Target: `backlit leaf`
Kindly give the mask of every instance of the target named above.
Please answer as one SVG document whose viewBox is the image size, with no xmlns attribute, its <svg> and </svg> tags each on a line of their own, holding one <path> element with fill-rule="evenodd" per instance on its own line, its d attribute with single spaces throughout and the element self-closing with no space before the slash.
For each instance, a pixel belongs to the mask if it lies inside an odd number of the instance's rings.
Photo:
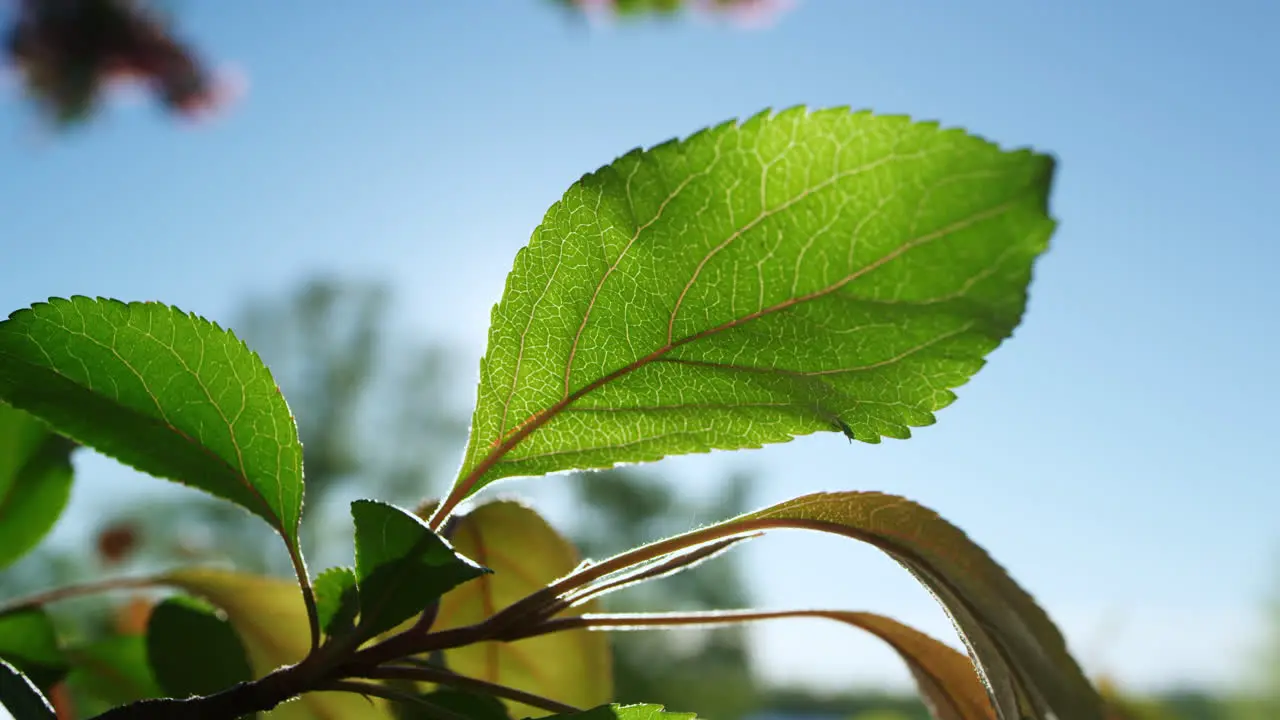
<svg viewBox="0 0 1280 720">
<path fill-rule="evenodd" d="M 740 534 L 780 528 L 809 529 L 841 535 L 872 544 L 903 565 L 931 591 L 951 617 L 983 675 L 997 716 L 1002 720 L 1048 719 L 1102 720 L 1102 706 L 1098 695 L 1070 654 L 1063 637 L 1044 611 L 990 556 L 960 530 L 930 510 L 904 498 L 873 492 L 842 492 L 807 495 L 633 551 L 647 557 L 666 548 L 676 551 Z M 607 570 L 605 562 L 578 574 L 578 580 Z"/>
<path fill-rule="evenodd" d="M 150 614 L 146 635 L 147 655 L 154 677 L 167 696 L 179 698 L 214 694 L 239 683 L 252 680 L 253 676 L 244 647 L 235 629 L 210 608 L 185 597 L 174 597 L 159 603 Z"/>
<path fill-rule="evenodd" d="M 0 657 L 14 666 L 44 692 L 65 677 L 69 668 L 67 661 L 59 644 L 54 626 L 47 612 L 38 607 L 27 607 L 0 614 Z"/>
<path fill-rule="evenodd" d="M 0 325 L 0 398 L 41 418 L 61 433 L 150 474 L 187 484 L 238 504 L 269 521 L 295 551 L 303 494 L 301 445 L 288 407 L 263 362 L 231 333 L 206 320 L 165 305 L 78 297 L 52 300 L 16 312 Z"/>
<path fill-rule="evenodd" d="M 984 686 L 971 659 L 933 638 L 891 618 L 872 613 L 819 611 L 813 613 L 857 627 L 875 635 L 891 646 L 906 662 L 916 682 L 922 697 L 937 720 L 994 720 L 995 715 Z"/>
<path fill-rule="evenodd" d="M 56 720 L 53 707 L 30 680 L 11 664 L 0 659 L 0 705 L 12 716 L 13 720 Z"/>
<path fill-rule="evenodd" d="M 458 520 L 452 538 L 455 549 L 494 571 L 443 596 L 433 631 L 474 624 L 572 571 L 581 561 L 575 548 L 533 510 L 515 501 L 501 500 L 482 505 Z M 446 665 L 457 673 L 513 687 L 577 707 L 592 707 L 612 700 L 611 657 L 606 633 L 572 630 L 507 643 L 485 642 L 444 651 Z M 512 717 L 544 716 L 548 712 L 509 701 Z M 572 615 L 599 609 L 595 603 L 584 603 L 565 614 Z"/>
<path fill-rule="evenodd" d="M 1046 212 L 1055 162 L 1028 151 L 1007 152 L 976 136 L 894 116 L 797 108 L 728 123 L 644 151 L 636 150 L 574 184 L 551 209 L 515 261 L 501 302 L 494 308 L 468 450 L 447 510 L 462 496 L 498 478 L 655 460 L 667 455 L 754 447 L 820 431 L 836 431 L 866 442 L 909 437 L 911 426 L 927 426 L 1021 319 L 1034 259 L 1044 250 L 1055 225 Z"/>
<path fill-rule="evenodd" d="M 359 611 L 359 595 L 354 570 L 343 567 L 335 567 L 324 571 L 315 579 L 314 588 L 321 630 L 327 635 L 343 635 L 352 629 Z"/>
<path fill-rule="evenodd" d="M 310 648 L 309 624 L 300 589 L 296 582 L 207 568 L 193 568 L 173 572 L 163 576 L 163 582 L 204 599 L 223 610 L 244 644 L 255 677 L 260 677 L 281 666 L 303 660 Z M 274 720 L 394 720 L 386 701 L 339 692 L 307 693 L 295 701 L 283 704 L 262 717 Z"/>
<path fill-rule="evenodd" d="M 0 402 L 0 568 L 8 565 L 35 547 L 54 525 L 68 501 L 73 475 L 70 455 L 75 446 L 73 442 L 51 431 L 47 425 L 28 414 Z"/>
<path fill-rule="evenodd" d="M 403 621 L 419 613 L 448 591 L 490 571 L 458 553 L 443 539 L 430 530 L 421 519 L 409 512 L 388 504 L 369 500 L 357 500 L 350 505 L 355 525 L 355 543 L 356 577 L 359 588 L 360 612 L 359 628 L 366 636 L 373 636 L 395 627 Z"/>
</svg>

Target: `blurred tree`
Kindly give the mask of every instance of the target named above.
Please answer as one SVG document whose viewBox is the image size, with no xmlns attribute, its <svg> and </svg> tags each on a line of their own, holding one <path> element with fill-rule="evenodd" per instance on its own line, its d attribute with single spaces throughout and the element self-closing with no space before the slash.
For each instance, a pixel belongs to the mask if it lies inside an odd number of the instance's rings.
<svg viewBox="0 0 1280 720">
<path fill-rule="evenodd" d="M 663 703 L 669 710 L 698 712 L 700 717 L 734 720 L 758 707 L 758 691 L 744 628 L 719 628 L 710 630 L 646 631 L 614 633 L 613 638 L 617 701 Z M 678 493 L 672 484 L 660 478 L 631 469 L 616 469 L 602 472 L 574 474 L 571 483 L 576 509 L 570 535 L 586 557 L 599 559 L 654 539 L 684 531 L 692 524 L 727 518 L 747 511 L 751 482 L 746 476 L 731 476 L 717 486 L 721 489 L 706 502 L 696 502 Z M 750 596 L 738 553 L 730 551 L 689 571 L 621 591 L 603 598 L 607 610 L 614 612 L 692 610 L 736 608 L 750 605 Z"/>
</svg>

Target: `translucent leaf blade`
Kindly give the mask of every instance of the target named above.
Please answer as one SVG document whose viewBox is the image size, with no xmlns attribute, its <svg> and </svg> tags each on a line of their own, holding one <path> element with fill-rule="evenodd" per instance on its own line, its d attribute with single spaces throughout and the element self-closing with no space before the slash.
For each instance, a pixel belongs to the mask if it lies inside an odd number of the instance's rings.
<svg viewBox="0 0 1280 720">
<path fill-rule="evenodd" d="M 1046 213 L 1054 162 L 1042 154 L 1004 151 L 976 136 L 898 117 L 799 108 L 723 125 L 643 151 L 635 151 L 577 182 L 552 209 L 516 260 L 502 300 L 494 309 L 469 446 L 461 473 L 468 492 L 502 477 L 652 460 L 671 454 L 754 447 L 819 431 L 837 431 L 866 442 L 909 437 L 909 427 L 927 425 L 1021 319 L 1033 262 L 1046 247 L 1055 224 Z"/>
<path fill-rule="evenodd" d="M 0 568 L 7 566 L 33 549 L 53 527 L 68 502 L 74 471 L 69 457 L 76 444 L 53 432 L 42 422 L 31 415 L 0 402 Z"/>
<path fill-rule="evenodd" d="M 907 664 L 916 682 L 921 695 L 936 720 L 995 720 L 995 714 L 977 670 L 969 657 L 928 635 L 886 616 L 864 612 L 814 612 L 819 615 L 857 627 L 878 637 L 891 646 Z"/>
<path fill-rule="evenodd" d="M 580 559 L 575 548 L 532 509 L 515 501 L 501 500 L 485 504 L 458 519 L 452 538 L 455 549 L 494 571 L 443 596 L 433 631 L 474 624 L 574 570 Z M 444 651 L 445 662 L 454 672 L 513 687 L 577 707 L 589 707 L 608 702 L 612 697 L 611 657 L 606 634 L 580 630 L 571 630 L 509 643 L 486 642 Z M 543 710 L 508 701 L 513 717 L 539 717 L 549 713 Z M 599 609 L 597 604 L 591 601 L 564 613 L 569 616 Z"/>
<path fill-rule="evenodd" d="M 206 320 L 157 303 L 132 303 L 76 297 L 41 303 L 14 313 L 0 325 L 0 399 L 35 415 L 69 437 L 146 472 L 195 487 L 238 504 L 267 520 L 295 549 L 303 495 L 301 447 L 290 412 L 266 366 L 231 333 Z"/>
</svg>

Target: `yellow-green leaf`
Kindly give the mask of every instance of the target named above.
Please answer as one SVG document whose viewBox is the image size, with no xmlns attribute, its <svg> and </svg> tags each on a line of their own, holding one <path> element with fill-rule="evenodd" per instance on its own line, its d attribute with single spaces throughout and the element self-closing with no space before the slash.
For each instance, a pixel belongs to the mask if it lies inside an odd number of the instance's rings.
<svg viewBox="0 0 1280 720">
<path fill-rule="evenodd" d="M 196 568 L 176 571 L 162 577 L 163 582 L 205 599 L 223 610 L 242 640 L 256 677 L 260 677 L 281 666 L 301 661 L 311 648 L 308 621 L 300 589 L 295 582 L 222 570 Z M 273 720 L 394 720 L 386 701 L 345 693 L 321 692 L 307 694 L 294 701 L 283 704 L 263 717 Z"/>
<path fill-rule="evenodd" d="M 983 676 L 999 720 L 1067 720 L 1103 720 L 1102 701 L 1069 652 L 1060 631 L 1033 599 L 982 548 L 934 512 L 905 498 L 874 492 L 839 492 L 808 495 L 647 546 L 583 570 L 555 584 L 553 591 L 568 591 L 634 561 L 638 561 L 743 534 L 781 528 L 808 529 L 841 535 L 874 545 L 903 565 L 934 594 L 953 620 Z"/>
<path fill-rule="evenodd" d="M 813 615 L 820 616 L 855 626 L 877 636 L 892 647 L 907 664 L 919 688 L 922 698 L 937 720 L 994 720 L 995 714 L 973 662 L 965 655 L 932 637 L 886 616 L 864 612 L 814 611 Z"/>
<path fill-rule="evenodd" d="M 484 505 L 459 519 L 451 540 L 458 552 L 495 571 L 457 588 L 442 598 L 434 630 L 474 624 L 574 570 L 580 559 L 575 548 L 532 509 L 513 501 L 501 500 Z M 579 629 L 506 643 L 487 642 L 445 651 L 446 665 L 457 673 L 513 687 L 577 707 L 594 707 L 612 700 L 611 658 L 606 634 Z M 511 702 L 512 717 L 545 716 L 547 711 Z M 595 610 L 594 603 L 585 603 L 565 614 L 578 614 Z"/>
</svg>

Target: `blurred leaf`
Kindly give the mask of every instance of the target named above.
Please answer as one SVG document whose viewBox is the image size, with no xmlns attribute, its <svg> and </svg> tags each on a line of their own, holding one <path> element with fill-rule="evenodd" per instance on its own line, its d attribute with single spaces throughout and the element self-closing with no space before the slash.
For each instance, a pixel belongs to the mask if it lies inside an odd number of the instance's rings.
<svg viewBox="0 0 1280 720">
<path fill-rule="evenodd" d="M 8 565 L 34 548 L 55 524 L 68 500 L 73 477 L 70 455 L 75 446 L 73 442 L 53 432 L 43 422 L 0 401 L 0 568 Z"/>
<path fill-rule="evenodd" d="M 430 530 L 423 521 L 411 513 L 391 505 L 369 500 L 356 500 L 351 506 L 355 527 L 355 545 L 356 575 L 359 588 L 360 616 L 359 629 L 367 636 L 378 635 L 420 612 L 451 589 L 485 574 L 488 570 L 454 551 L 447 542 Z"/>
<path fill-rule="evenodd" d="M 934 412 L 956 399 L 950 389 L 966 382 L 1021 319 L 1033 261 L 1046 247 L 1055 225 L 1046 213 L 1055 162 L 1028 151 L 1006 152 L 979 137 L 895 116 L 795 108 L 722 125 L 643 151 L 634 151 L 574 184 L 551 209 L 517 258 L 493 317 L 467 453 L 448 506 L 495 479 L 654 460 L 673 454 L 756 447 L 819 431 L 835 431 L 865 442 L 910 437 L 909 427 L 933 424 Z"/>
<path fill-rule="evenodd" d="M 359 596 L 355 572 L 351 568 L 335 567 L 322 572 L 315 580 L 314 589 L 321 628 L 326 635 L 344 635 L 352 629 L 359 611 Z"/>
<path fill-rule="evenodd" d="M 13 720 L 57 720 L 53 708 L 33 683 L 12 665 L 0 659 L 0 705 L 12 715 Z"/>
<path fill-rule="evenodd" d="M 105 712 L 108 708 L 144 699 L 161 697 L 161 691 L 151 671 L 147 655 L 146 638 L 142 635 L 116 635 L 85 645 L 70 647 L 64 652 L 72 667 L 66 683 L 75 690 L 102 703 L 96 712 Z"/>
<path fill-rule="evenodd" d="M 154 677 L 167 696 L 179 698 L 214 694 L 239 683 L 252 680 L 253 676 L 244 647 L 235 629 L 211 608 L 185 597 L 174 597 L 158 604 L 151 613 L 146 635 L 147 655 Z"/>
<path fill-rule="evenodd" d="M 203 598 L 223 610 L 242 640 L 256 678 L 260 677 L 281 666 L 301 661 L 310 649 L 309 627 L 301 592 L 296 582 L 206 568 L 192 568 L 169 573 L 162 578 L 168 584 Z M 303 695 L 299 700 L 283 704 L 263 717 L 273 720 L 391 720 L 393 716 L 385 701 L 339 692 L 321 692 Z"/>
<path fill-rule="evenodd" d="M 0 616 L 0 658 L 12 664 L 32 681 L 43 693 L 66 676 L 69 666 L 58 641 L 53 623 L 46 611 L 36 607 L 15 609 Z"/>
<path fill-rule="evenodd" d="M 696 715 L 692 713 L 683 713 L 665 712 L 662 706 L 649 704 L 624 706 L 612 704 L 573 714 L 564 714 L 552 716 L 553 720 L 563 719 L 586 720 L 697 720 Z"/>
<path fill-rule="evenodd" d="M 533 510 L 515 501 L 501 500 L 488 503 L 459 518 L 452 537 L 456 549 L 495 571 L 442 597 L 434 631 L 474 624 L 572 571 L 581 561 L 575 548 Z M 612 698 L 611 660 L 606 633 L 572 630 L 507 643 L 485 642 L 444 651 L 445 664 L 457 673 L 512 687 L 578 707 L 587 707 L 607 702 Z M 547 711 L 508 701 L 513 717 L 544 716 Z M 565 616 L 598 610 L 598 605 L 592 601 L 569 611 Z"/>
<path fill-rule="evenodd" d="M 975 667 L 970 658 L 926 634 L 885 616 L 863 612 L 822 612 L 817 614 L 852 625 L 875 635 L 891 646 L 906 662 L 928 707 L 937 720 L 994 720 L 995 714 L 985 688 Z"/>
<path fill-rule="evenodd" d="M 77 296 L 69 300 L 55 299 L 16 312 L 0 325 L 0 397 L 50 423 L 60 432 L 143 471 L 195 487 L 238 504 L 267 520 L 295 551 L 303 494 L 301 448 L 289 409 L 265 365 L 232 334 L 207 320 L 158 303 L 130 303 Z"/>
<path fill-rule="evenodd" d="M 872 544 L 904 566 L 931 591 L 951 617 L 985 678 L 997 716 L 1003 720 L 1049 719 L 1103 720 L 1102 704 L 1098 694 L 1069 653 L 1062 635 L 1041 608 L 990 556 L 960 530 L 930 510 L 904 498 L 873 492 L 839 492 L 808 495 L 655 544 L 675 548 L 685 548 L 748 532 L 782 528 L 809 529 L 841 535 Z"/>
</svg>

